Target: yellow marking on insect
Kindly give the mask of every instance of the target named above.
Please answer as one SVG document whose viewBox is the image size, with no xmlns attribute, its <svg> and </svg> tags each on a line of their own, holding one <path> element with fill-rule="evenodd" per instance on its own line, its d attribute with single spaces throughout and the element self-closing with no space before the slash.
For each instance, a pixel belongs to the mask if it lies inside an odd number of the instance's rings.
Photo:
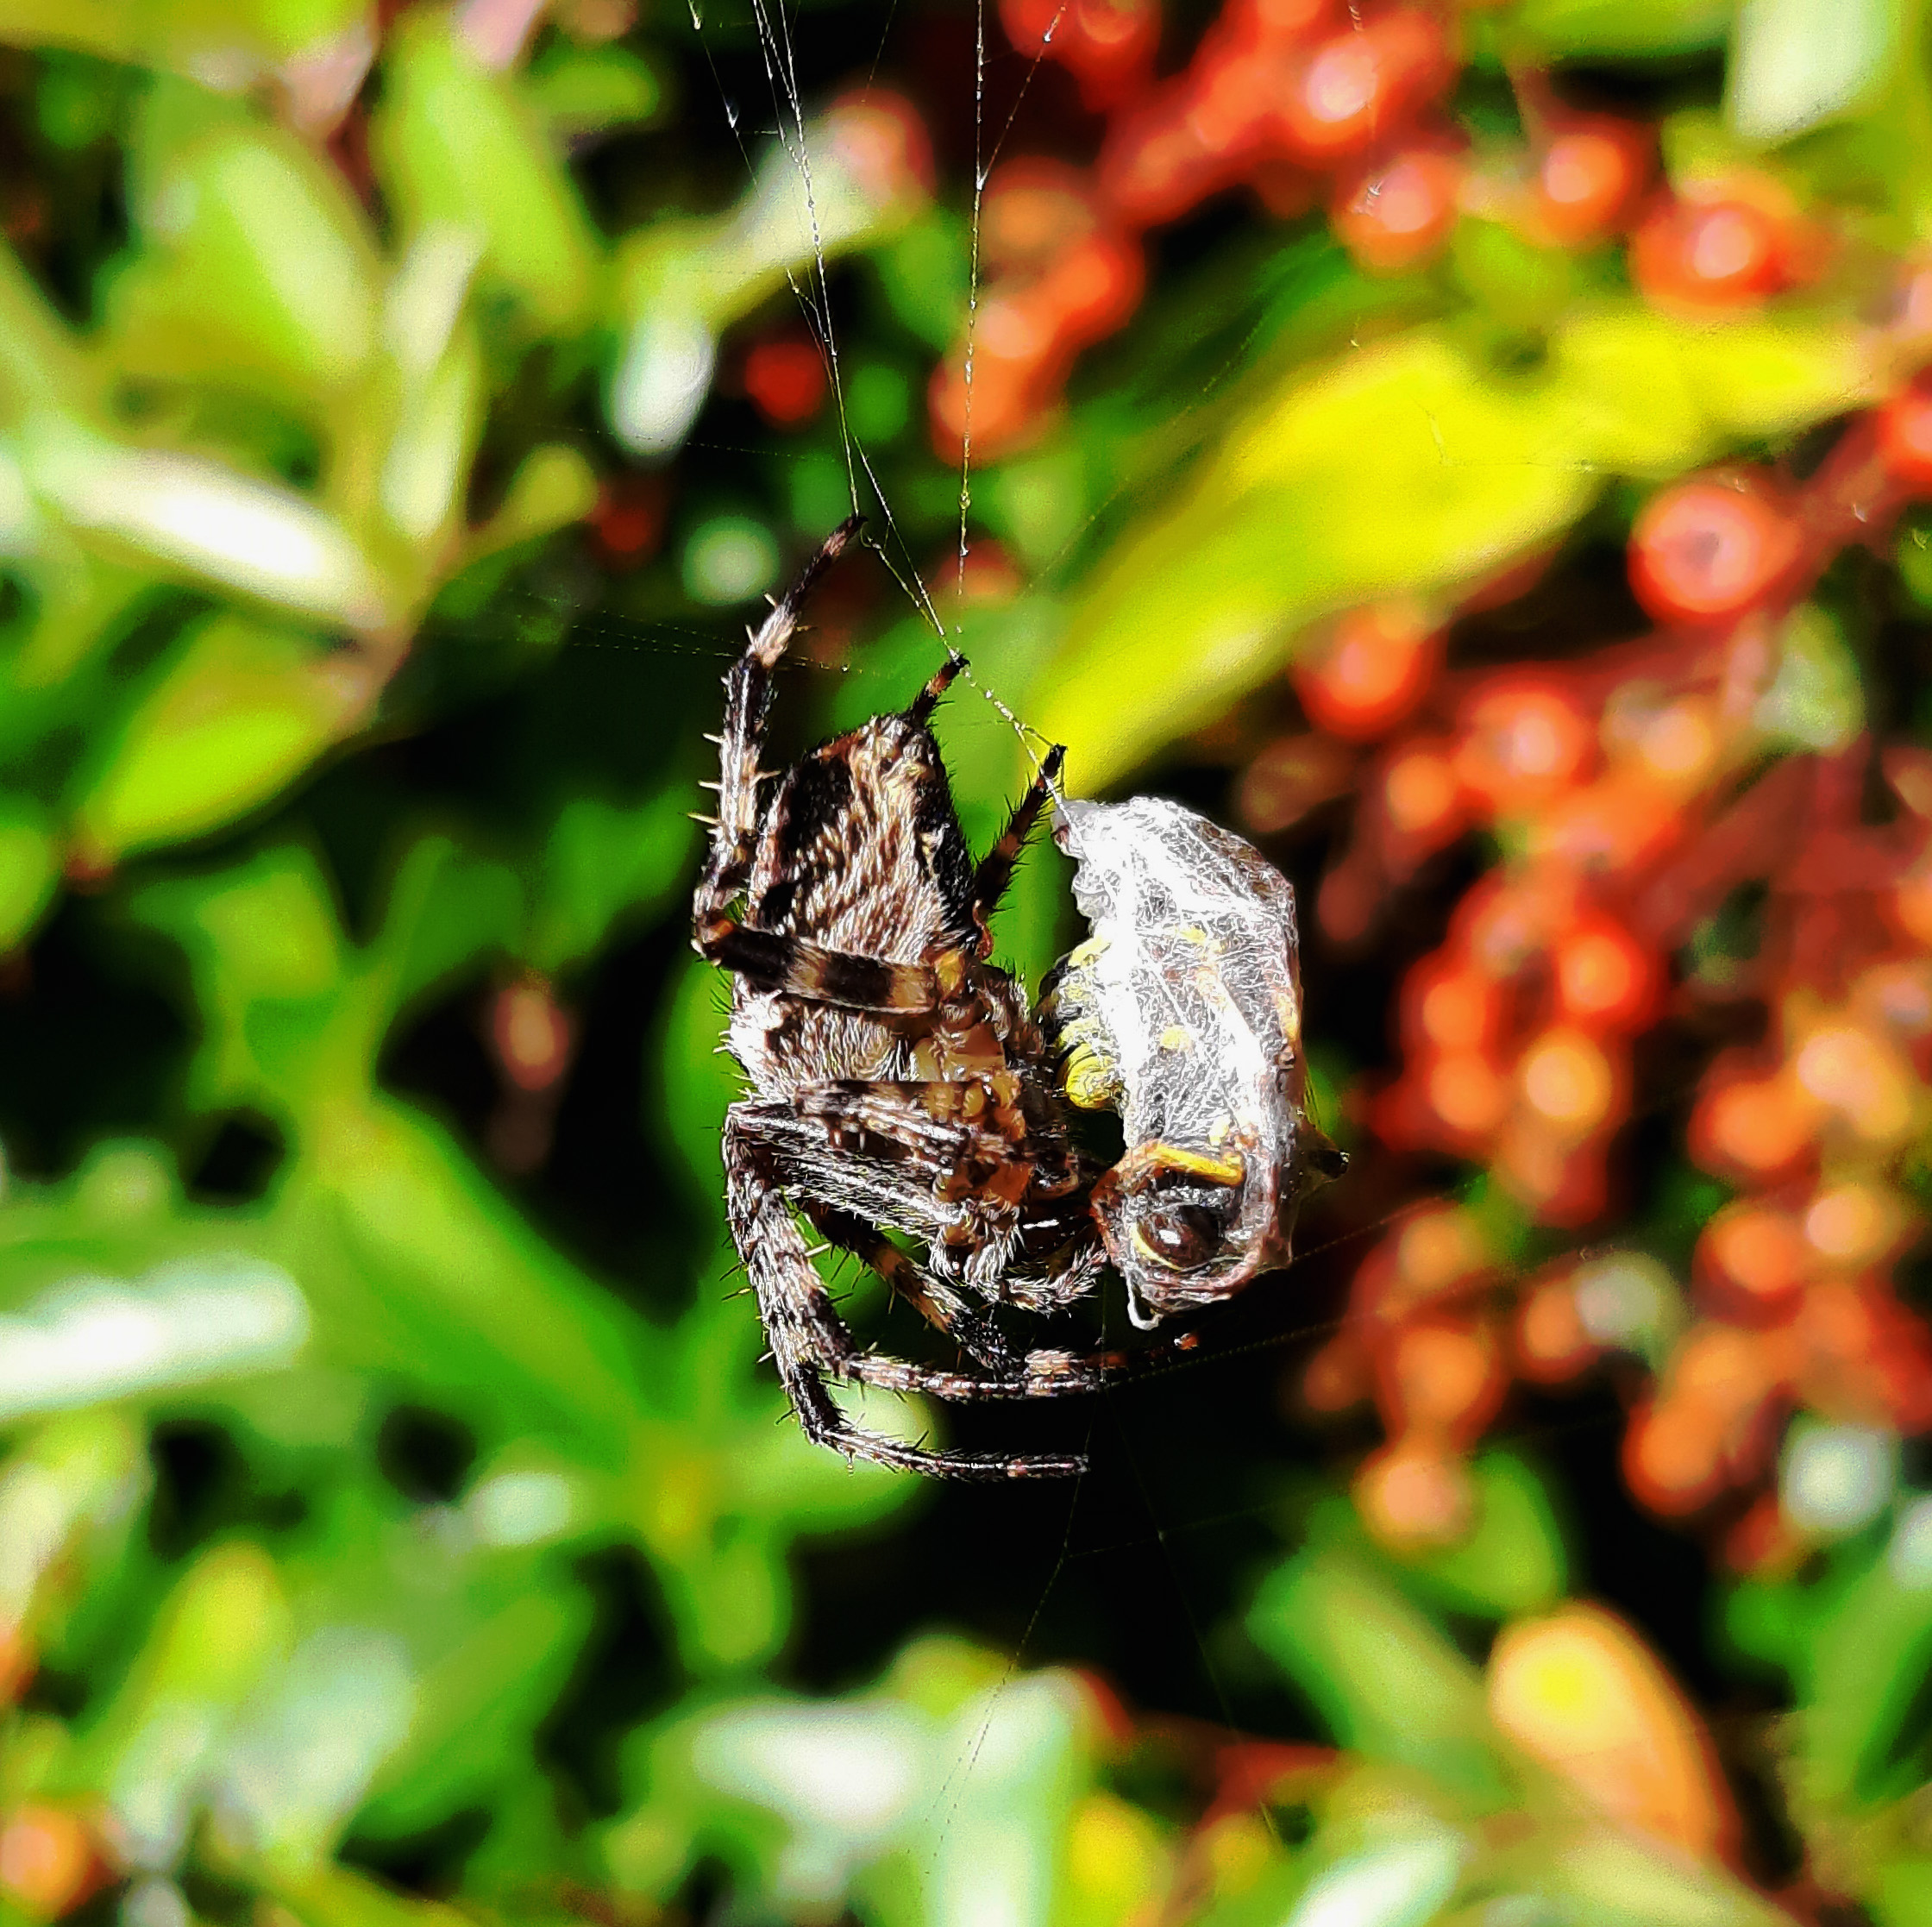
<svg viewBox="0 0 1932 1927">
<path fill-rule="evenodd" d="M 1209 1133 L 1209 1142 L 1217 1147 L 1225 1143 L 1234 1129 L 1235 1120 L 1232 1115 L 1224 1115 L 1212 1127 Z"/>
<path fill-rule="evenodd" d="M 1132 1147 L 1115 1168 L 1114 1177 L 1133 1189 L 1148 1176 L 1161 1172 L 1189 1175 L 1214 1183 L 1232 1187 L 1241 1185 L 1246 1172 L 1245 1160 L 1238 1151 L 1220 1156 L 1157 1141 Z"/>
<path fill-rule="evenodd" d="M 1183 1052 L 1193 1049 L 1194 1039 L 1191 1033 L 1182 1025 L 1177 1023 L 1168 1026 L 1160 1034 L 1158 1041 L 1161 1048 L 1169 1051 Z"/>
<path fill-rule="evenodd" d="M 1117 1064 L 1086 1042 L 1076 1043 L 1067 1061 L 1064 1074 L 1064 1087 L 1067 1098 L 1078 1108 L 1100 1110 L 1116 1103 L 1123 1090 Z"/>
</svg>

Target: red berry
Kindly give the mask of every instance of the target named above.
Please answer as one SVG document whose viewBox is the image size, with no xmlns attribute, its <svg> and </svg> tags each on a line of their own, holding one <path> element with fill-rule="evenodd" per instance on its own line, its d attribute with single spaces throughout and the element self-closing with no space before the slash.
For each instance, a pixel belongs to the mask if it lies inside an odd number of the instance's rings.
<svg viewBox="0 0 1932 1927">
<path fill-rule="evenodd" d="M 1646 298 L 1664 305 L 1734 305 L 1758 301 L 1790 287 L 1808 273 L 1808 240 L 1794 210 L 1781 208 L 1774 196 L 1752 197 L 1739 194 L 1703 200 L 1682 199 L 1666 204 L 1645 221 L 1633 239 L 1630 260 L 1634 279 Z"/>
<path fill-rule="evenodd" d="M 763 417 L 775 426 L 790 427 L 802 424 L 818 412 L 826 392 L 826 378 L 819 349 L 811 341 L 796 338 L 783 338 L 757 342 L 747 355 L 743 378 L 745 392 Z"/>
<path fill-rule="evenodd" d="M 1587 915 L 1578 920 L 1557 942 L 1552 960 L 1559 1006 L 1568 1017 L 1584 1028 L 1628 1031 L 1640 1027 L 1650 1017 L 1656 1001 L 1657 973 L 1651 954 L 1619 923 L 1606 916 Z"/>
<path fill-rule="evenodd" d="M 1102 198 L 1126 224 L 1138 229 L 1170 222 L 1239 178 L 1240 166 L 1224 151 L 1208 144 L 1195 122 L 1189 91 L 1177 88 L 1123 116 L 1110 131 L 1095 167 Z"/>
<path fill-rule="evenodd" d="M 1277 108 L 1278 129 L 1292 157 L 1319 162 L 1359 153 L 1399 129 L 1406 116 L 1444 86 L 1455 71 L 1443 27 L 1433 16 L 1400 8 L 1362 26 L 1331 35 L 1314 48 Z"/>
<path fill-rule="evenodd" d="M 1649 164 L 1648 141 L 1643 131 L 1631 123 L 1605 117 L 1574 123 L 1556 134 L 1540 156 L 1535 186 L 1537 219 L 1543 230 L 1559 245 L 1578 246 L 1596 240 L 1615 226 L 1640 190 Z"/>
<path fill-rule="evenodd" d="M 1008 40 L 1018 52 L 1035 59 L 1053 59 L 1077 77 L 1085 105 L 1097 112 L 1111 108 L 1138 91 L 1151 73 L 1160 31 L 1160 13 L 1151 0 L 1000 0 L 1000 17 Z"/>
<path fill-rule="evenodd" d="M 1596 731 L 1573 698 L 1551 678 L 1510 676 L 1479 690 L 1465 707 L 1455 767 L 1461 784 L 1498 812 L 1516 813 L 1546 803 L 1578 781 L 1594 756 Z"/>
<path fill-rule="evenodd" d="M 1789 579 L 1800 556 L 1799 530 L 1785 510 L 1757 489 L 1710 476 L 1682 482 L 1655 495 L 1636 519 L 1630 543 L 1629 566 L 1632 584 L 1643 606 L 1658 619 L 1714 623 L 1732 618 L 1770 598 Z"/>
<path fill-rule="evenodd" d="M 1922 379 L 1891 399 L 1878 413 L 1878 435 L 1880 455 L 1894 480 L 1914 494 L 1932 494 L 1932 390 Z"/>
<path fill-rule="evenodd" d="M 1363 741 L 1382 734 L 1409 712 L 1426 693 L 1440 657 L 1440 637 L 1419 607 L 1405 603 L 1390 603 L 1352 611 L 1339 619 L 1326 643 L 1295 665 L 1291 672 L 1295 687 L 1311 720 L 1328 734 Z"/>
<path fill-rule="evenodd" d="M 1397 273 L 1418 266 L 1439 252 L 1455 225 L 1462 169 L 1459 161 L 1445 154 L 1420 151 L 1399 155 L 1346 189 L 1332 216 L 1334 231 L 1358 265 L 1371 273 Z"/>
</svg>

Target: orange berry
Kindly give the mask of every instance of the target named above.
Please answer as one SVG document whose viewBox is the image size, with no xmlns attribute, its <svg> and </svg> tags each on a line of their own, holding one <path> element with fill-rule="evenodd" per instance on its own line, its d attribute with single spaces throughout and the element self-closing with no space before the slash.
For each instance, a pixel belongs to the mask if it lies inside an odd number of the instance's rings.
<svg viewBox="0 0 1932 1927">
<path fill-rule="evenodd" d="M 1566 1277 L 1537 1287 L 1520 1307 L 1515 1330 L 1515 1352 L 1518 1368 L 1523 1376 L 1539 1383 L 1555 1383 L 1572 1377 L 1596 1358 L 1598 1348 L 1582 1322 L 1571 1279 Z"/>
<path fill-rule="evenodd" d="M 1789 580 L 1800 556 L 1799 530 L 1789 513 L 1759 488 L 1707 476 L 1678 484 L 1654 495 L 1636 519 L 1630 541 L 1629 566 L 1632 585 L 1645 607 L 1660 621 L 1727 622 L 1770 599 Z"/>
<path fill-rule="evenodd" d="M 1397 1233 L 1394 1246 L 1396 1265 L 1405 1298 L 1409 1302 L 1441 1293 L 1488 1270 L 1492 1256 L 1474 1220 L 1458 1206 L 1445 1205 L 1416 1212 Z"/>
<path fill-rule="evenodd" d="M 1440 1441 L 1421 1434 L 1399 1441 L 1370 1457 L 1361 1469 L 1353 1489 L 1356 1506 L 1369 1530 L 1383 1542 L 1402 1548 L 1452 1544 L 1465 1538 L 1474 1518 L 1475 1495 L 1465 1465 Z"/>
<path fill-rule="evenodd" d="M 1932 390 L 1923 379 L 1897 393 L 1878 412 L 1878 437 L 1880 454 L 1893 480 L 1914 495 L 1932 494 Z"/>
<path fill-rule="evenodd" d="M 1562 246 L 1580 246 L 1598 239 L 1621 222 L 1642 185 L 1649 163 L 1649 141 L 1643 130 L 1631 123 L 1605 117 L 1577 122 L 1555 135 L 1540 158 L 1535 185 L 1537 220 L 1543 231 Z"/>
<path fill-rule="evenodd" d="M 1632 240 L 1630 259 L 1632 276 L 1642 295 L 1661 306 L 1734 305 L 1759 301 L 1792 285 L 1795 236 L 1772 210 L 1747 199 L 1716 198 L 1667 202 L 1643 223 Z"/>
<path fill-rule="evenodd" d="M 1390 830 L 1405 840 L 1433 847 L 1451 840 L 1461 829 L 1463 818 L 1459 785 L 1452 760 L 1440 748 L 1419 743 L 1399 753 L 1386 767 L 1383 780 L 1383 803 Z"/>
<path fill-rule="evenodd" d="M 1809 1253 L 1797 1226 L 1786 1214 L 1758 1203 L 1742 1203 L 1719 1213 L 1705 1228 L 1698 1241 L 1697 1259 L 1713 1279 L 1734 1289 L 1760 1307 L 1774 1311 L 1788 1306 L 1803 1289 L 1809 1267 Z"/>
<path fill-rule="evenodd" d="M 1693 1158 L 1706 1169 L 1760 1179 L 1784 1173 L 1810 1153 L 1815 1146 L 1820 1115 L 1816 1105 L 1788 1079 L 1778 1076 L 1760 1079 L 1733 1079 L 1707 1088 L 1693 1113 L 1689 1138 Z"/>
<path fill-rule="evenodd" d="M 1144 228 L 1170 222 L 1239 179 L 1240 163 L 1204 137 L 1190 113 L 1190 97 L 1184 89 L 1169 89 L 1140 108 L 1131 110 L 1113 122 L 1095 166 L 1101 193 L 1106 204 L 1132 228 Z"/>
<path fill-rule="evenodd" d="M 1507 1382 L 1499 1370 L 1494 1340 L 1483 1328 L 1431 1321 L 1408 1324 L 1399 1332 L 1384 1356 L 1382 1374 L 1385 1417 L 1392 1432 L 1422 1431 L 1473 1437 L 1479 1434 L 1500 1402 Z"/>
<path fill-rule="evenodd" d="M 1477 1050 L 1493 1043 L 1499 1031 L 1502 1012 L 1502 989 L 1495 979 L 1467 962 L 1440 953 L 1413 968 L 1403 987 L 1404 1013 L 1414 1047 L 1450 1051 Z"/>
<path fill-rule="evenodd" d="M 1062 254 L 1038 283 L 1038 298 L 1057 315 L 1060 341 L 1070 346 L 1082 346 L 1109 335 L 1125 323 L 1138 304 L 1145 287 L 1145 267 L 1138 245 L 1117 235 L 1097 234 Z"/>
<path fill-rule="evenodd" d="M 1530 809 L 1572 784 L 1582 775 L 1595 750 L 1595 731 L 1575 701 L 1550 681 L 1510 678 L 1481 689 L 1462 710 L 1463 736 L 1456 755 L 1457 772 L 1463 783 L 1499 812 Z"/>
<path fill-rule="evenodd" d="M 1397 155 L 1344 188 L 1331 215 L 1334 232 L 1359 267 L 1373 273 L 1396 273 L 1418 267 L 1439 253 L 1455 227 L 1463 167 L 1452 155 L 1425 150 Z"/>
<path fill-rule="evenodd" d="M 1627 1031 L 1640 1027 L 1649 1018 L 1655 1006 L 1658 971 L 1650 953 L 1621 925 L 1606 916 L 1583 918 L 1558 941 L 1552 958 L 1559 1007 L 1577 1024 Z"/>
<path fill-rule="evenodd" d="M 1859 1025 L 1833 1023 L 1811 1033 L 1797 1052 L 1791 1066 L 1797 1083 L 1810 1096 L 1839 1113 L 1859 1136 L 1872 1143 L 1891 1143 L 1911 1130 L 1918 1108 L 1919 1087 L 1908 1062 L 1886 1042 Z"/>
<path fill-rule="evenodd" d="M 1499 1127 L 1509 1111 L 1509 1084 L 1489 1057 L 1477 1051 L 1460 1051 L 1446 1053 L 1427 1068 L 1424 1083 L 1427 1101 L 1433 1112 L 1458 1139 L 1477 1140 L 1486 1138 Z"/>
<path fill-rule="evenodd" d="M 881 206 L 925 200 L 931 196 L 936 179 L 932 141 L 918 109 L 906 97 L 882 86 L 869 85 L 862 91 L 846 95 L 835 102 L 826 118 L 826 151 L 860 187 L 869 201 Z"/>
<path fill-rule="evenodd" d="M 68 1911 L 97 1884 L 98 1870 L 91 1835 L 79 1816 L 66 1808 L 29 1802 L 0 1817 L 0 1886 L 29 1914 L 49 1920 Z"/>
<path fill-rule="evenodd" d="M 1394 602 L 1357 609 L 1340 618 L 1324 643 L 1293 664 L 1290 673 L 1297 694 L 1311 720 L 1320 729 L 1352 741 L 1380 735 L 1412 710 L 1426 693 L 1440 660 L 1440 637 L 1418 605 Z"/>
<path fill-rule="evenodd" d="M 1408 114 L 1446 85 L 1455 72 L 1442 24 L 1434 17 L 1414 9 L 1398 8 L 1362 25 L 1337 33 L 1316 46 L 1277 107 L 1279 128 L 1291 156 L 1319 164 L 1361 152 L 1397 129 Z"/>
<path fill-rule="evenodd" d="M 1626 1481 L 1641 1503 L 1665 1516 L 1679 1516 L 1697 1510 L 1718 1496 L 1724 1484 L 1720 1422 L 1695 1404 L 1681 1399 L 1659 1400 L 1636 1412 L 1626 1434 L 1622 1455 Z"/>
<path fill-rule="evenodd" d="M 1579 1139 L 1597 1131 L 1609 1122 L 1621 1099 L 1619 1071 L 1596 1040 L 1582 1030 L 1559 1026 L 1543 1033 L 1527 1048 L 1518 1068 L 1518 1086 L 1524 1102 L 1540 1120 L 1565 1139 Z"/>
<path fill-rule="evenodd" d="M 1875 1184 L 1854 1180 L 1822 1190 L 1808 1206 L 1803 1219 L 1803 1237 L 1813 1252 L 1828 1265 L 1858 1271 L 1879 1263 L 1895 1246 L 1904 1227 L 1904 1213 L 1892 1194 Z"/>
</svg>

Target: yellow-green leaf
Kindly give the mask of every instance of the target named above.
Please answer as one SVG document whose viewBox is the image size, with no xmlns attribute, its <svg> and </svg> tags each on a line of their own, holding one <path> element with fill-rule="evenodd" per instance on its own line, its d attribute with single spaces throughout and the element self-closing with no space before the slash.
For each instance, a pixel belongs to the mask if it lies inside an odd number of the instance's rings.
<svg viewBox="0 0 1932 1927">
<path fill-rule="evenodd" d="M 191 836 L 217 826 L 268 799 L 336 740 L 363 705 L 357 681 L 321 655 L 312 642 L 236 615 L 223 615 L 204 623 L 146 700 L 136 707 L 77 812 L 74 833 L 84 853 L 94 861 L 111 861 L 132 849 Z"/>
<path fill-rule="evenodd" d="M 1393 593 L 1437 595 L 1473 584 L 1560 537 L 1613 475 L 1662 476 L 1714 455 L 1741 437 L 1785 432 L 1854 404 L 1871 380 L 1864 338 L 1847 326 L 1762 318 L 1694 327 L 1623 301 L 1581 309 L 1550 338 L 1544 361 L 1531 372 L 1499 371 L 1447 329 L 1421 329 L 1282 383 L 1258 399 L 1182 490 L 1121 543 L 1072 608 L 1064 639 L 1038 679 L 1031 720 L 1070 749 L 1069 775 L 1080 788 L 1105 788 L 1170 740 L 1208 722 L 1283 665 L 1295 631 L 1332 611 Z"/>
</svg>

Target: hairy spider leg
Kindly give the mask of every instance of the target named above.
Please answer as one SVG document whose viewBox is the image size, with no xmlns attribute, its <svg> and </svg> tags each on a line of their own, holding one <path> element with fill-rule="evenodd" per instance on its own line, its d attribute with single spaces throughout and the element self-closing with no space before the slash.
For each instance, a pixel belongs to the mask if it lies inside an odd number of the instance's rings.
<svg viewBox="0 0 1932 1927">
<path fill-rule="evenodd" d="M 842 1413 L 825 1385 L 825 1373 L 850 1378 L 860 1350 L 831 1304 L 777 1182 L 769 1147 L 761 1141 L 756 1107 L 734 1105 L 726 1113 L 724 1143 L 728 1219 L 734 1242 L 745 1260 L 782 1385 L 808 1440 L 847 1456 L 932 1476 L 969 1479 L 1072 1476 L 1085 1470 L 1085 1459 L 1076 1456 L 1015 1456 L 938 1453 L 857 1427 Z"/>
<path fill-rule="evenodd" d="M 718 813 L 693 901 L 694 926 L 700 932 L 728 917 L 728 906 L 748 880 L 758 819 L 757 798 L 758 766 L 774 694 L 772 673 L 797 630 L 806 599 L 820 576 L 848 546 L 863 521 L 854 514 L 831 533 L 724 676 L 724 725 L 719 738 Z"/>
<path fill-rule="evenodd" d="M 1064 745 L 1052 745 L 1024 797 L 1014 809 L 1002 834 L 977 865 L 973 880 L 969 913 L 978 931 L 978 950 L 982 958 L 990 956 L 994 942 L 990 920 L 1011 882 L 1025 845 L 1053 790 L 1065 756 Z"/>
<path fill-rule="evenodd" d="M 954 651 L 929 680 L 905 712 L 910 719 L 923 726 L 928 724 L 939 701 L 952 684 L 969 667 L 968 659 Z"/>
<path fill-rule="evenodd" d="M 991 1326 L 925 1273 L 878 1228 L 840 1208 L 804 1201 L 800 1207 L 823 1238 L 866 1264 L 944 1334 L 953 1338 L 985 1368 L 982 1372 L 949 1371 L 864 1350 L 855 1353 L 844 1365 L 844 1375 L 875 1387 L 902 1392 L 920 1392 L 953 1402 L 1024 1399 L 1091 1393 L 1122 1378 L 1156 1369 L 1195 1348 L 1191 1335 L 1134 1353 L 1107 1350 L 1082 1353 L 1044 1348 L 1013 1355 Z"/>
</svg>

